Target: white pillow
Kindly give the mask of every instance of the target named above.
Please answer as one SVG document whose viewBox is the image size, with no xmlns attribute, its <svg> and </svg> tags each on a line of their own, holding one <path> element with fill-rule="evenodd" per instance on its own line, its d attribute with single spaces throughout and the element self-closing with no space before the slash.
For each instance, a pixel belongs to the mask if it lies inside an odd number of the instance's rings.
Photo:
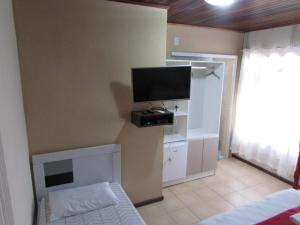
<svg viewBox="0 0 300 225">
<path fill-rule="evenodd" d="M 79 214 L 98 209 L 104 208 L 118 203 L 118 199 L 111 189 L 108 182 L 104 182 L 86 186 L 80 187 L 62 190 L 51 192 L 48 193 L 48 210 L 49 214 L 48 217 L 48 221 L 51 222 L 62 218 Z"/>
</svg>

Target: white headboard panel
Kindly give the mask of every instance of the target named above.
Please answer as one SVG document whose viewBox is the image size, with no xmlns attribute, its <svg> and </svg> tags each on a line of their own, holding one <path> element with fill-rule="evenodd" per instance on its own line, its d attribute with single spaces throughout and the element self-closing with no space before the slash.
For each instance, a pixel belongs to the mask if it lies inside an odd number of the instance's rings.
<svg viewBox="0 0 300 225">
<path fill-rule="evenodd" d="M 36 193 L 37 200 L 40 201 L 42 197 L 46 196 L 48 191 L 51 191 L 74 187 L 91 184 L 104 181 L 115 182 L 121 183 L 121 146 L 117 144 L 111 144 L 113 145 L 108 145 L 84 148 L 37 155 L 32 156 L 33 168 Z"/>
</svg>

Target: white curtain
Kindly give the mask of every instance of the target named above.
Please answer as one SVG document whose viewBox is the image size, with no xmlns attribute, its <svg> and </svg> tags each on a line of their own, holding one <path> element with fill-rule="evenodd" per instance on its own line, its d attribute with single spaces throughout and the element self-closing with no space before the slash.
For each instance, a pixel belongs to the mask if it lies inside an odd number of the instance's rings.
<svg viewBox="0 0 300 225">
<path fill-rule="evenodd" d="M 236 153 L 246 159 L 260 164 L 272 170 L 282 177 L 292 180 L 293 175 L 299 151 L 300 129 L 300 48 L 291 48 L 279 49 L 275 49 L 245 50 L 243 56 L 240 80 L 239 83 L 237 101 L 237 111 L 235 125 L 232 142 L 232 152 Z"/>
</svg>

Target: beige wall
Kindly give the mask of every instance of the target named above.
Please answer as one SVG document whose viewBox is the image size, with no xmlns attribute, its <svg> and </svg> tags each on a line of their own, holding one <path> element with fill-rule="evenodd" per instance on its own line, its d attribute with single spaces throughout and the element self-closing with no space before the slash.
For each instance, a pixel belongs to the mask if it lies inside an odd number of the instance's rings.
<svg viewBox="0 0 300 225">
<path fill-rule="evenodd" d="M 0 86 L 0 149 L 0 158 L 3 155 L 5 167 L 0 166 L 1 169 L 7 173 L 3 176 L 7 178 L 9 193 L 4 197 L 8 197 L 12 204 L 7 203 L 12 210 L 12 216 L 14 221 L 9 223 L 11 225 L 33 225 L 33 212 L 34 204 L 29 162 L 29 158 L 27 138 L 23 105 L 22 95 L 17 48 L 11 0 L 1 0 L 0 3 Z M 6 187 L 4 180 L 0 180 L 1 188 Z M 3 163 L 3 159 L 0 159 L 1 163 Z"/>
<path fill-rule="evenodd" d="M 298 25 L 287 26 L 274 28 L 250 32 L 246 34 L 246 38 L 245 45 L 246 48 L 283 48 L 291 46 L 300 46 L 300 24 L 296 24 Z"/>
<path fill-rule="evenodd" d="M 208 28 L 192 26 L 171 24 L 168 24 L 167 39 L 167 57 L 169 57 L 172 51 L 198 52 L 203 53 L 231 54 L 239 54 L 242 48 L 243 44 L 243 33 L 219 29 Z M 174 45 L 174 37 L 180 37 L 180 44 L 177 46 Z"/>
<path fill-rule="evenodd" d="M 122 143 L 122 183 L 133 202 L 139 202 L 161 196 L 162 170 L 162 144 L 163 132 L 162 127 L 145 128 L 139 129 L 130 123 L 130 111 L 143 105 L 133 105 L 131 86 L 131 67 L 160 66 L 164 64 L 166 53 L 167 14 L 166 9 L 160 9 L 99 0 L 26 0 L 15 0 L 15 9 L 24 98 L 31 154 L 50 152 L 73 148 L 114 143 Z"/>
</svg>

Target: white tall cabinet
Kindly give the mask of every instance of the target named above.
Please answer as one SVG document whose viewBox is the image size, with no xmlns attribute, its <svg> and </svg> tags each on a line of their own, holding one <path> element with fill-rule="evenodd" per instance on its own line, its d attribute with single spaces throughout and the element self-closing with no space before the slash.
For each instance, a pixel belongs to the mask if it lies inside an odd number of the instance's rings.
<svg viewBox="0 0 300 225">
<path fill-rule="evenodd" d="M 219 62 L 210 62 L 182 60 L 167 60 L 166 64 L 171 66 L 178 65 L 192 65 L 191 93 L 190 100 L 185 100 L 165 102 L 167 108 L 174 111 L 174 125 L 165 127 L 164 148 L 163 181 L 163 186 L 167 186 L 186 181 L 212 175 L 215 173 L 218 155 L 220 118 L 221 112 L 222 96 L 224 73 L 224 64 Z"/>
</svg>

